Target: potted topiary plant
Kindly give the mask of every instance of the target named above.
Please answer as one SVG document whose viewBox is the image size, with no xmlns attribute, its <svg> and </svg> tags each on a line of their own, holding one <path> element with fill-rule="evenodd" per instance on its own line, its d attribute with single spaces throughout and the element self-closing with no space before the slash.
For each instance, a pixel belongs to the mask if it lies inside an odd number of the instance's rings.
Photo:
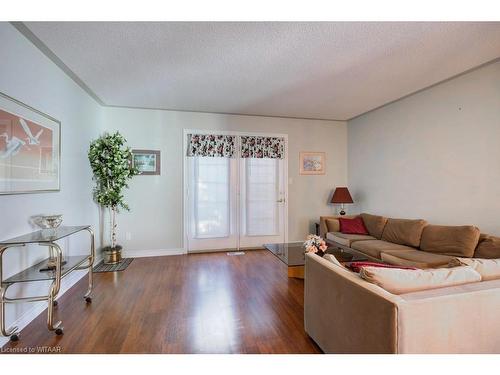
<svg viewBox="0 0 500 375">
<path fill-rule="evenodd" d="M 96 185 L 93 191 L 94 199 L 101 207 L 109 209 L 110 223 L 110 246 L 104 247 L 104 262 L 108 264 L 118 263 L 121 259 L 121 253 L 122 247 L 116 243 L 116 214 L 122 209 L 129 211 L 129 206 L 124 202 L 123 189 L 128 187 L 128 181 L 140 172 L 132 165 L 132 153 L 130 148 L 126 146 L 126 140 L 118 131 L 113 134 L 105 134 L 92 142 L 89 149 L 88 156 L 93 173 Z"/>
</svg>

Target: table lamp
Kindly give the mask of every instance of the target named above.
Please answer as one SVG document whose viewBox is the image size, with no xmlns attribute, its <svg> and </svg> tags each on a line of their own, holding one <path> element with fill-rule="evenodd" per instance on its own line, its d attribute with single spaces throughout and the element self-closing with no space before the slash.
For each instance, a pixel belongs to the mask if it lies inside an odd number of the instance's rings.
<svg viewBox="0 0 500 375">
<path fill-rule="evenodd" d="M 353 203 L 353 200 L 349 191 L 347 187 L 337 187 L 335 190 L 331 200 L 331 203 L 337 204 L 341 204 L 341 208 L 340 215 L 345 215 L 346 213 L 344 209 L 344 204 L 349 203 Z"/>
</svg>

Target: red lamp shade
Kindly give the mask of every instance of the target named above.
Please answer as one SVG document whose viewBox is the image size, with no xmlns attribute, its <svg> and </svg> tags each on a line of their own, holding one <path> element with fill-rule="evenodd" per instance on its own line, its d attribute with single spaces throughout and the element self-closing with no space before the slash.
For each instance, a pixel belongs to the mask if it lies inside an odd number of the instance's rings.
<svg viewBox="0 0 500 375">
<path fill-rule="evenodd" d="M 331 200 L 331 203 L 336 203 L 340 204 L 347 203 L 353 203 L 353 200 L 351 196 L 347 187 L 337 187 L 335 190 Z"/>
</svg>

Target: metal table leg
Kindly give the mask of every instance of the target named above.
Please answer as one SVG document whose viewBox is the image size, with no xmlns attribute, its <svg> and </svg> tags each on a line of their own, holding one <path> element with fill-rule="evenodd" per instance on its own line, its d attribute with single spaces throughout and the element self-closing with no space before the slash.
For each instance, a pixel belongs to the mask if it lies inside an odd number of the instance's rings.
<svg viewBox="0 0 500 375">
<path fill-rule="evenodd" d="M 91 296 L 93 288 L 93 267 L 95 256 L 95 238 L 94 233 L 91 228 L 90 228 L 85 229 L 89 232 L 91 239 L 91 253 L 89 258 L 88 275 L 88 288 L 86 293 L 84 297 L 87 303 L 91 303 L 92 299 Z"/>
<path fill-rule="evenodd" d="M 4 247 L 0 249 L 0 310 L 0 331 L 3 336 L 10 337 L 12 341 L 18 341 L 18 327 L 16 326 L 8 330 L 6 327 L 6 316 L 5 309 L 6 301 L 5 297 L 7 290 L 10 285 L 5 285 L 4 287 L 3 280 L 3 254 L 9 247 Z"/>
<path fill-rule="evenodd" d="M 47 322 L 47 326 L 50 331 L 55 331 L 59 335 L 63 334 L 63 329 L 61 320 L 55 323 L 53 321 L 54 305 L 54 301 L 58 294 L 60 289 L 61 281 L 62 255 L 62 251 L 60 247 L 55 242 L 49 244 L 50 248 L 55 250 L 56 260 L 55 278 L 51 285 L 49 292 L 48 299 L 48 307 Z"/>
</svg>

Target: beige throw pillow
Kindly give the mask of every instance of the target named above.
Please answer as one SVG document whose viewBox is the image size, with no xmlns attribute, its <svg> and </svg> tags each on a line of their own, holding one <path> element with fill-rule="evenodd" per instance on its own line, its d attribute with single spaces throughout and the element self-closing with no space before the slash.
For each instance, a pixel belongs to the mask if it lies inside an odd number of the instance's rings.
<svg viewBox="0 0 500 375">
<path fill-rule="evenodd" d="M 409 270 L 373 267 L 363 267 L 360 272 L 360 276 L 367 281 L 381 287 L 391 293 L 396 294 L 402 294 L 424 290 L 433 289 L 481 281 L 481 275 L 471 267 L 467 266 L 461 266 L 454 268 L 446 268 L 419 270 Z"/>
<path fill-rule="evenodd" d="M 483 281 L 493 280 L 500 279 L 500 259 L 486 259 L 464 258 L 456 258 L 450 261 L 449 266 L 457 266 L 457 264 L 470 266 L 481 275 Z"/>
<path fill-rule="evenodd" d="M 338 219 L 326 219 L 325 221 L 328 232 L 340 232 L 340 224 Z"/>
<path fill-rule="evenodd" d="M 345 268 L 337 259 L 334 255 L 330 254 L 325 254 L 323 257 L 323 258 L 340 267 Z"/>
</svg>

